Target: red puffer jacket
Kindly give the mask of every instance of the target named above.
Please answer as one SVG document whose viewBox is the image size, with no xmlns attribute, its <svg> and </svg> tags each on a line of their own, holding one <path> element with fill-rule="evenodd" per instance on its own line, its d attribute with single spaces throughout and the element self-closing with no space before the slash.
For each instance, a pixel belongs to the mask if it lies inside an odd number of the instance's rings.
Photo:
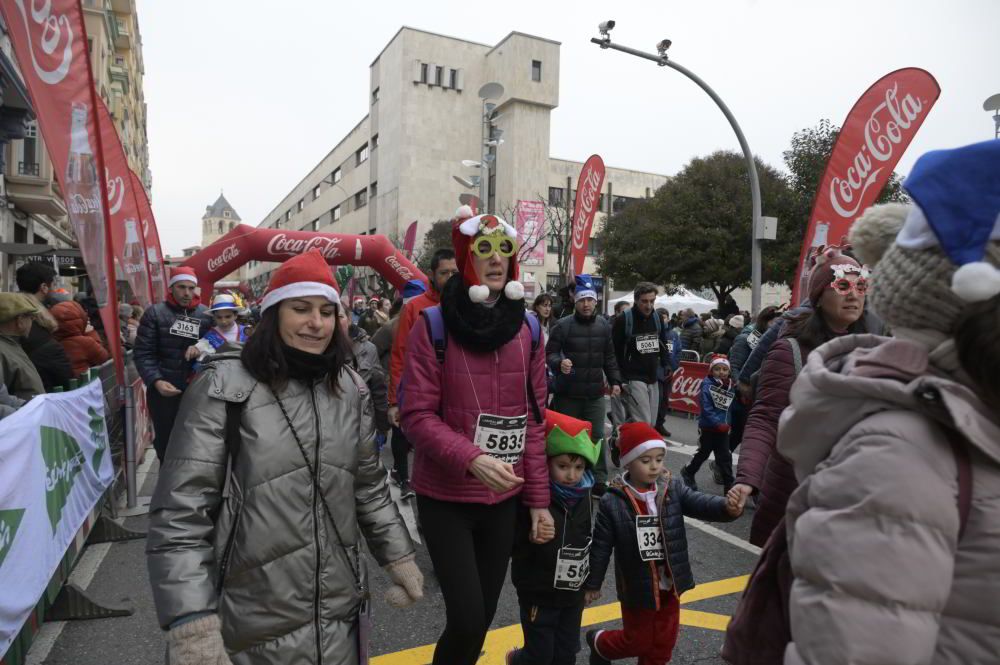
<svg viewBox="0 0 1000 665">
<path fill-rule="evenodd" d="M 531 331 L 525 323 L 518 335 L 494 352 L 473 352 L 465 349 L 449 334 L 443 364 L 438 361 L 423 317 L 417 317 L 407 340 L 401 411 L 402 428 L 413 445 L 414 457 L 411 485 L 416 493 L 438 500 L 466 503 L 496 504 L 521 492 L 523 503 L 530 508 L 548 508 L 550 501 L 544 434 L 545 401 L 547 392 L 544 348 L 532 350 Z M 480 413 L 509 417 L 528 415 L 524 454 L 513 467 L 516 474 L 525 480 L 522 486 L 501 494 L 492 491 L 468 471 L 470 463 L 483 452 L 472 442 Z M 527 402 L 526 377 L 531 382 L 543 423 L 536 422 L 533 410 Z"/>
<path fill-rule="evenodd" d="M 784 515 L 788 499 L 797 486 L 794 470 L 788 461 L 776 451 L 778 425 L 781 414 L 789 404 L 789 394 L 796 377 L 796 371 L 792 347 L 787 338 L 781 338 L 772 345 L 760 371 L 755 400 L 746 423 L 735 481 L 752 487 L 759 491 L 757 508 L 751 526 L 750 543 L 762 547 Z M 803 363 L 812 349 L 800 344 Z"/>
<path fill-rule="evenodd" d="M 51 308 L 50 312 L 59 323 L 58 329 L 54 332 L 54 336 L 61 344 L 71 364 L 74 376 L 84 373 L 90 368 L 102 364 L 110 357 L 108 352 L 100 342 L 99 338 L 95 332 L 88 334 L 86 330 L 89 322 L 86 312 L 79 303 L 72 301 L 65 301 L 57 304 Z"/>
</svg>

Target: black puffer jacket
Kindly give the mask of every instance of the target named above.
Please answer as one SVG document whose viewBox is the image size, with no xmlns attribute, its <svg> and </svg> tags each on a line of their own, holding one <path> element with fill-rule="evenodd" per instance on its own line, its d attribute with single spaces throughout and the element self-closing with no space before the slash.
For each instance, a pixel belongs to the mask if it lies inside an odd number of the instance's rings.
<svg viewBox="0 0 1000 665">
<path fill-rule="evenodd" d="M 572 607 L 584 603 L 583 586 L 577 591 L 555 589 L 554 585 L 558 553 L 561 547 L 584 548 L 591 541 L 592 525 L 592 501 L 589 495 L 579 501 L 572 507 L 568 507 L 554 494 L 549 510 L 554 520 L 556 537 L 544 544 L 534 544 L 529 541 L 531 522 L 529 509 L 522 506 L 519 510 L 515 533 L 515 541 L 511 564 L 511 579 L 517 591 L 519 601 L 523 604 L 553 607 Z"/>
<path fill-rule="evenodd" d="M 639 555 L 636 531 L 636 513 L 619 476 L 601 499 L 595 521 L 590 574 L 584 586 L 584 590 L 600 590 L 614 549 L 617 594 L 622 605 L 632 608 L 657 609 L 659 604 L 658 569 L 654 562 L 643 562 Z M 667 477 L 657 482 L 657 502 L 669 570 L 673 580 L 672 590 L 678 595 L 696 586 L 689 559 L 684 519 L 684 515 L 705 521 L 726 522 L 736 519 L 726 512 L 726 497 L 699 492 L 691 489 L 678 479 Z"/>
<path fill-rule="evenodd" d="M 29 335 L 21 339 L 21 346 L 30 359 L 43 383 L 46 392 L 52 392 L 57 387 L 68 387 L 68 381 L 74 377 L 72 367 L 63 347 L 46 328 L 36 321 L 32 325 Z"/>
<path fill-rule="evenodd" d="M 184 308 L 169 302 L 162 302 L 147 308 L 140 321 L 134 348 L 134 362 L 143 381 L 150 387 L 158 380 L 168 381 L 180 390 L 185 390 L 191 370 L 191 363 L 184 358 L 187 348 L 197 342 L 197 340 L 169 333 L 179 314 L 200 320 L 199 337 L 204 335 L 214 325 L 206 307 L 200 304 L 193 308 Z"/>
<path fill-rule="evenodd" d="M 692 350 L 697 351 L 700 355 L 703 335 L 703 328 L 699 317 L 695 316 L 683 322 L 680 333 L 681 335 L 682 345 L 684 350 Z"/>
<path fill-rule="evenodd" d="M 596 315 L 590 319 L 585 319 L 574 314 L 562 318 L 552 327 L 546 347 L 546 359 L 556 378 L 554 390 L 556 394 L 572 397 L 595 398 L 603 395 L 605 374 L 610 385 L 620 385 L 622 381 L 611 336 L 611 325 L 602 317 Z M 573 374 L 563 375 L 559 366 L 564 358 L 573 361 Z"/>
</svg>

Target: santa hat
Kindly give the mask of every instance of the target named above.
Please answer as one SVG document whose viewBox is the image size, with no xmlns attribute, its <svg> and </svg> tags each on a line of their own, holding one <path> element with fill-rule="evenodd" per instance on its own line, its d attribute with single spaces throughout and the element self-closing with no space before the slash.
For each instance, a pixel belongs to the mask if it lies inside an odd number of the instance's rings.
<svg viewBox="0 0 1000 665">
<path fill-rule="evenodd" d="M 980 302 L 1000 294 L 1000 268 L 986 260 L 987 245 L 1000 239 L 1000 141 L 992 140 L 950 150 L 933 151 L 919 157 L 903 186 L 915 202 L 896 240 L 898 247 L 914 250 L 925 250 L 936 246 L 958 268 L 951 277 L 951 290 L 966 302 Z"/>
<path fill-rule="evenodd" d="M 581 420 L 547 409 L 545 425 L 546 429 L 546 455 L 551 458 L 562 454 L 579 455 L 593 468 L 597 463 L 601 448 L 601 441 L 592 442 L 592 426 L 590 422 Z"/>
<path fill-rule="evenodd" d="M 261 303 L 261 313 L 270 307 L 290 298 L 298 298 L 310 296 L 321 296 L 333 303 L 339 304 L 339 297 L 331 270 L 319 250 L 314 249 L 287 260 L 274 272 Z"/>
<path fill-rule="evenodd" d="M 498 216 L 490 214 L 473 216 L 470 206 L 463 205 L 456 212 L 452 227 L 452 240 L 456 257 L 456 262 L 464 283 L 468 287 L 470 300 L 475 303 L 481 303 L 489 297 L 489 288 L 480 283 L 474 268 L 474 257 L 472 251 L 472 243 L 475 238 L 482 235 L 504 234 L 516 241 L 517 233 L 513 226 Z M 509 258 L 508 281 L 503 292 L 509 300 L 520 300 L 524 298 L 524 286 L 518 281 L 519 271 L 516 255 Z"/>
<path fill-rule="evenodd" d="M 168 286 L 172 286 L 179 282 L 186 281 L 197 285 L 198 280 L 194 269 L 189 267 L 176 267 L 171 270 L 171 275 Z"/>
<path fill-rule="evenodd" d="M 234 296 L 230 294 L 223 293 L 215 296 L 212 301 L 211 304 L 210 312 L 227 311 L 237 311 L 242 309 Z"/>
<path fill-rule="evenodd" d="M 597 294 L 594 286 L 592 277 L 587 274 L 580 274 L 575 277 L 574 302 L 586 298 L 597 300 Z"/>
<path fill-rule="evenodd" d="M 655 449 L 661 449 L 666 450 L 666 445 L 661 435 L 651 426 L 645 422 L 631 422 L 621 425 L 619 429 L 618 446 L 621 455 L 620 460 L 621 467 L 627 465 L 645 453 Z"/>
<path fill-rule="evenodd" d="M 726 357 L 722 356 L 714 356 L 710 362 L 709 367 L 709 372 L 711 373 L 715 366 L 720 365 L 730 368 L 730 362 Z"/>
</svg>

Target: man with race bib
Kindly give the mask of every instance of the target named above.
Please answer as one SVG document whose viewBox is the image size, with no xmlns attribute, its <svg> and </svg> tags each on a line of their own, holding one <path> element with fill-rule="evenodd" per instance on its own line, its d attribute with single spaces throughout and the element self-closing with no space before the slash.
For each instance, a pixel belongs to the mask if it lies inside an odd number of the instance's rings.
<svg viewBox="0 0 1000 665">
<path fill-rule="evenodd" d="M 669 366 L 668 333 L 659 316 L 653 309 L 658 290 L 655 284 L 641 281 L 634 289 L 634 306 L 614 321 L 612 335 L 619 369 L 624 380 L 621 399 L 626 412 L 626 422 L 643 422 L 655 426 L 659 403 L 658 368 Z"/>
<path fill-rule="evenodd" d="M 197 278 L 193 269 L 180 267 L 172 270 L 166 301 L 148 307 L 139 323 L 134 350 L 134 360 L 137 370 L 147 387 L 147 399 L 154 430 L 154 446 L 158 459 L 162 462 L 184 390 L 192 373 L 192 361 L 186 358 L 188 350 L 214 325 L 212 319 L 197 293 Z"/>
<path fill-rule="evenodd" d="M 628 471 L 615 481 L 601 500 L 597 511 L 591 548 L 590 573 L 584 585 L 587 605 L 599 598 L 606 573 L 614 552 L 617 591 L 622 610 L 623 630 L 590 630 L 586 636 L 592 665 L 605 665 L 614 660 L 636 657 L 641 665 L 661 665 L 669 662 L 678 635 L 680 595 L 695 586 L 688 555 L 684 516 L 706 521 L 724 522 L 734 520 L 743 512 L 735 496 L 729 498 L 698 492 L 671 476 L 664 466 L 666 444 L 653 427 L 644 422 L 622 424 L 618 441 L 622 466 Z"/>
<path fill-rule="evenodd" d="M 443 286 L 440 305 L 424 309 L 410 332 L 399 396 L 402 427 L 414 448 L 411 488 L 416 493 L 419 522 L 446 605 L 446 625 L 434 651 L 433 665 L 475 665 L 497 606 L 513 547 L 517 511 L 521 505 L 529 511 L 531 541 L 545 542 L 554 536 L 544 438 L 546 383 L 545 357 L 538 320 L 525 314 L 524 287 L 518 282 L 517 235 L 512 225 L 492 214 L 473 216 L 465 205 L 453 219 L 452 238 L 459 272 Z"/>
</svg>

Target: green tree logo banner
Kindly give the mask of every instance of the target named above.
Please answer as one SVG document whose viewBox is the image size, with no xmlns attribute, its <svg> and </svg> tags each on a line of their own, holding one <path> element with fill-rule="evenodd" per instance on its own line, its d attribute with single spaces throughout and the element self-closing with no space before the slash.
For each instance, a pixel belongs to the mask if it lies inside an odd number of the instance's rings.
<svg viewBox="0 0 1000 665">
<path fill-rule="evenodd" d="M 10 550 L 24 514 L 24 509 L 16 509 L 12 510 L 0 510 L 0 567 L 2 567 L 5 559 Z"/>
<path fill-rule="evenodd" d="M 77 441 L 69 434 L 57 428 L 41 425 L 40 430 L 42 453 L 46 469 L 46 503 L 53 534 L 55 533 L 68 497 L 76 477 L 85 462 L 84 456 Z"/>
<path fill-rule="evenodd" d="M 91 434 L 91 439 L 95 445 L 95 449 L 91 461 L 93 470 L 95 474 L 100 475 L 100 466 L 103 455 L 107 447 L 107 437 L 104 417 L 92 407 L 88 407 L 88 411 L 89 419 L 88 424 Z"/>
</svg>

